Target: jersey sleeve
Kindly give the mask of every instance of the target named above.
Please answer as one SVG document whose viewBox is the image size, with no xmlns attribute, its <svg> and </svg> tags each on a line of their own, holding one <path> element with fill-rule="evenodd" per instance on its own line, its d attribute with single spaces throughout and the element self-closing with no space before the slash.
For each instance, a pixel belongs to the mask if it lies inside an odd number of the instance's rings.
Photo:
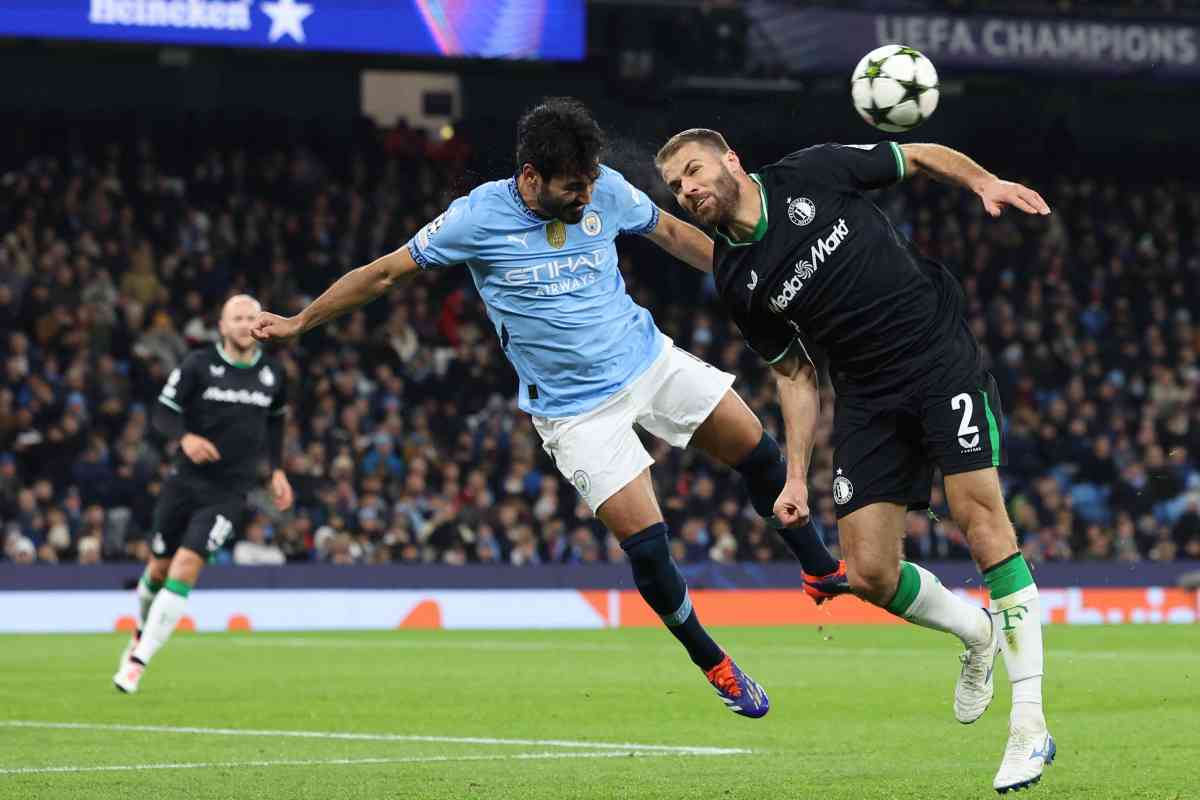
<svg viewBox="0 0 1200 800">
<path fill-rule="evenodd" d="M 884 188 L 904 179 L 906 175 L 905 157 L 896 142 L 887 141 L 871 145 L 855 145 L 825 144 L 803 150 L 784 159 L 784 163 L 803 164 L 807 173 L 815 172 L 837 188 L 847 188 L 860 191 Z"/>
<path fill-rule="evenodd" d="M 774 364 L 783 359 L 797 338 L 795 331 L 782 319 L 772 314 L 753 314 L 740 310 L 731 309 L 731 316 L 741 332 L 749 347 L 753 350 L 768 364 Z"/>
<path fill-rule="evenodd" d="M 272 399 L 268 412 L 270 417 L 281 417 L 286 415 L 288 411 L 289 381 L 288 374 L 281 364 L 273 364 L 275 374 L 279 376 L 278 379 L 279 386 Z"/>
<path fill-rule="evenodd" d="M 197 358 L 193 355 L 189 355 L 171 371 L 163 388 L 158 398 L 159 403 L 176 412 L 182 414 L 194 396 L 199 382 L 197 374 L 202 359 Z"/>
<path fill-rule="evenodd" d="M 651 233 L 657 226 L 659 219 L 659 210 L 655 203 L 641 190 L 629 183 L 621 173 L 606 166 L 601 166 L 601 174 L 597 188 L 603 191 L 608 203 L 611 204 L 610 212 L 616 215 L 618 229 L 623 233 L 645 235 Z"/>
<path fill-rule="evenodd" d="M 446 211 L 422 227 L 414 237 L 407 243 L 407 247 L 414 260 L 423 270 L 463 263 L 473 258 L 477 250 L 476 236 L 479 227 L 473 218 L 469 197 L 460 197 L 453 201 Z"/>
</svg>

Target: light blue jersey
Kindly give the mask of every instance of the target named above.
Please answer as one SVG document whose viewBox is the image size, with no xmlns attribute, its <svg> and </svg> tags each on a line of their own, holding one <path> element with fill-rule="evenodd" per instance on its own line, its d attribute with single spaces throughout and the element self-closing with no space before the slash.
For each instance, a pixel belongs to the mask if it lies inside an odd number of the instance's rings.
<svg viewBox="0 0 1200 800">
<path fill-rule="evenodd" d="M 636 304 L 628 294 L 619 268 L 615 240 L 620 233 L 649 234 L 658 223 L 659 211 L 653 202 L 615 171 L 603 165 L 580 223 L 570 225 L 542 218 L 526 207 L 513 178 L 487 183 L 452 202 L 446 211 L 421 229 L 406 246 L 423 270 L 463 263 L 469 267 L 505 353 L 520 378 L 519 407 L 529 413 L 545 417 L 573 416 L 594 408 L 638 377 L 661 352 L 663 339 L 648 311 Z"/>
</svg>

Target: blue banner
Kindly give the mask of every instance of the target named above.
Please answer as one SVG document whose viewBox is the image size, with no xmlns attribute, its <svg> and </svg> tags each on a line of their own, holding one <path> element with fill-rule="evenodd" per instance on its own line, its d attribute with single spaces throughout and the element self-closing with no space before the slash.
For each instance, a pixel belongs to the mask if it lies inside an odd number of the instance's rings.
<svg viewBox="0 0 1200 800">
<path fill-rule="evenodd" d="M 4 0 L 0 5 L 0 36 L 39 37 L 187 45 L 495 58 L 577 60 L 584 56 L 585 0 Z"/>
<path fill-rule="evenodd" d="M 1173 21 L 1141 21 L 1068 18 L 1030 18 L 984 15 L 951 15 L 927 13 L 879 13 L 794 6 L 779 0 L 751 0 L 747 11 L 771 46 L 764 50 L 768 57 L 782 59 L 795 70 L 849 73 L 862 55 L 883 44 L 903 44 L 919 50 L 932 59 L 944 79 L 955 70 L 990 69 L 1200 79 L 1200 26 Z"/>
</svg>

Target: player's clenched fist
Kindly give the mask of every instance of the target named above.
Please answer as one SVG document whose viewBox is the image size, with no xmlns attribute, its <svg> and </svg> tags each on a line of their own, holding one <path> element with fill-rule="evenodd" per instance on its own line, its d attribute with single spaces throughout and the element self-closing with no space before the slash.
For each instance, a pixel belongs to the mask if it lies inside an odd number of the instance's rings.
<svg viewBox="0 0 1200 800">
<path fill-rule="evenodd" d="M 283 317 L 279 315 L 267 312 L 260 312 L 251 329 L 252 336 L 259 341 L 284 341 L 298 336 L 300 332 L 300 323 L 295 317 Z"/>
<path fill-rule="evenodd" d="M 774 514 L 778 521 L 786 527 L 800 526 L 808 522 L 810 514 L 808 504 L 808 495 L 807 486 L 804 481 L 796 481 L 788 480 L 773 507 Z"/>
<path fill-rule="evenodd" d="M 214 462 L 220 460 L 221 456 L 215 445 L 207 438 L 187 432 L 180 440 L 180 445 L 184 453 L 193 463 L 200 464 Z"/>
</svg>

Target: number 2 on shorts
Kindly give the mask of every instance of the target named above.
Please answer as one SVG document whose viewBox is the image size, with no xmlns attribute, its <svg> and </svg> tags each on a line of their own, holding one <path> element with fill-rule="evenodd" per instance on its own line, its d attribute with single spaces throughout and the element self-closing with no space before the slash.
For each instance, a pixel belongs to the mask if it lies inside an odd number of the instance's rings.
<svg viewBox="0 0 1200 800">
<path fill-rule="evenodd" d="M 958 411 L 961 407 L 963 414 L 958 429 L 958 443 L 964 449 L 972 449 L 979 445 L 980 438 L 978 426 L 972 425 L 971 420 L 973 413 L 973 400 L 969 393 L 961 393 L 951 398 L 951 410 Z"/>
</svg>

